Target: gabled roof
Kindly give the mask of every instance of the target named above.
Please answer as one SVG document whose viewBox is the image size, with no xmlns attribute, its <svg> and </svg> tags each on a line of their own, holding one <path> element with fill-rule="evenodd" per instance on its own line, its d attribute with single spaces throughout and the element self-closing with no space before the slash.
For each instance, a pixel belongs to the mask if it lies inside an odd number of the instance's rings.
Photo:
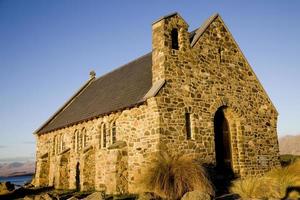
<svg viewBox="0 0 300 200">
<path fill-rule="evenodd" d="M 44 133 L 75 124 L 96 117 L 136 105 L 145 101 L 146 99 L 156 95 L 165 82 L 163 80 L 152 85 L 152 52 L 151 52 L 97 79 L 91 79 L 84 84 L 64 105 L 39 128 L 34 132 L 38 134 Z M 191 32 L 190 33 L 190 41 L 192 44 L 199 35 L 199 30 L 205 30 L 209 22 L 206 21 L 201 27 Z M 162 19 L 174 16 L 175 15 L 180 15 L 176 12 L 165 16 L 156 21 L 156 22 Z"/>
<path fill-rule="evenodd" d="M 152 54 L 149 53 L 91 82 L 81 91 L 67 102 L 65 108 L 61 109 L 40 128 L 35 133 L 43 133 L 67 126 L 111 112 L 133 106 L 146 100 L 144 97 L 152 87 Z"/>
<path fill-rule="evenodd" d="M 163 86 L 165 82 L 162 80 L 152 85 L 152 52 L 151 52 L 97 79 L 91 79 L 82 86 L 79 91 L 74 94 L 71 99 L 67 102 L 35 132 L 36 134 L 44 133 L 68 126 L 106 114 L 127 108 L 132 107 L 145 101 L 149 98 L 155 96 Z M 201 36 L 209 26 L 220 14 L 214 14 L 209 18 L 197 29 L 191 32 L 190 33 L 190 38 L 191 46 L 193 47 Z M 173 16 L 179 13 L 173 13 L 163 17 L 159 20 Z"/>
</svg>

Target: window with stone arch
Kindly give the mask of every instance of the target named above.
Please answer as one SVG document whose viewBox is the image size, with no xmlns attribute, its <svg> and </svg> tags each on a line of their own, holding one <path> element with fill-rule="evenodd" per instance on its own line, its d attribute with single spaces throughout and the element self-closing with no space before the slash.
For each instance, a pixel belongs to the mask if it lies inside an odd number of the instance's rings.
<svg viewBox="0 0 300 200">
<path fill-rule="evenodd" d="M 106 137 L 107 133 L 107 128 L 105 123 L 103 123 L 101 127 L 101 148 L 106 148 L 106 147 L 107 137 L 106 139 L 107 135 Z"/>
<path fill-rule="evenodd" d="M 195 116 L 189 112 L 186 112 L 185 115 L 185 123 L 186 135 L 186 139 L 189 140 L 195 140 Z"/>
<path fill-rule="evenodd" d="M 171 45 L 172 49 L 178 50 L 179 48 L 178 32 L 178 29 L 174 28 L 173 30 L 172 28 L 171 35 Z"/>
<path fill-rule="evenodd" d="M 98 132 L 97 130 L 98 138 L 97 136 L 98 140 L 98 144 L 100 149 L 102 148 L 102 122 L 98 127 Z"/>
<path fill-rule="evenodd" d="M 52 155 L 55 155 L 56 153 L 56 146 L 57 136 L 54 136 L 52 143 L 53 144 L 52 149 Z"/>
<path fill-rule="evenodd" d="M 80 131 L 76 131 L 77 134 L 76 139 L 76 151 L 79 152 L 82 148 L 82 132 Z"/>
<path fill-rule="evenodd" d="M 78 132 L 80 132 L 76 129 L 74 132 L 72 143 L 73 143 L 73 147 L 74 151 L 77 151 L 78 146 L 77 148 L 78 144 Z"/>
<path fill-rule="evenodd" d="M 66 135 L 62 134 L 60 136 L 61 139 L 60 144 L 60 152 L 63 152 L 65 149 L 65 136 Z"/>
<path fill-rule="evenodd" d="M 56 135 L 55 139 L 56 137 L 55 142 L 55 154 L 59 154 L 60 152 L 60 138 L 61 140 L 60 135 Z"/>
<path fill-rule="evenodd" d="M 191 123 L 191 117 L 190 113 L 185 113 L 185 121 L 186 135 L 186 139 L 188 140 L 192 139 Z"/>
<path fill-rule="evenodd" d="M 114 120 L 111 125 L 111 142 L 112 144 L 116 143 L 117 139 L 116 132 L 116 123 Z"/>
<path fill-rule="evenodd" d="M 82 148 L 83 148 L 87 147 L 88 141 L 86 128 L 82 128 L 81 132 L 82 138 Z"/>
</svg>

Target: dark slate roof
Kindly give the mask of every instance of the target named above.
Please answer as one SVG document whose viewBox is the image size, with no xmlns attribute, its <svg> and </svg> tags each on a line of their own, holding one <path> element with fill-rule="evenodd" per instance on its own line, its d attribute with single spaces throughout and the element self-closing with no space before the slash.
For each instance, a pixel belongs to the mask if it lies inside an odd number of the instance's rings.
<svg viewBox="0 0 300 200">
<path fill-rule="evenodd" d="M 152 54 L 151 52 L 113 71 L 95 80 L 90 80 L 80 88 L 78 92 L 51 117 L 34 133 L 44 133 L 64 127 L 108 113 L 136 105 L 143 102 L 149 94 L 148 92 L 154 91 L 153 95 L 163 86 L 164 82 L 158 83 L 152 87 Z M 203 25 L 190 33 L 190 38 L 191 46 L 193 46 L 212 21 L 219 15 L 215 14 L 205 21 Z M 156 22 L 162 19 L 170 17 L 179 13 L 173 13 L 163 17 L 156 21 Z"/>
<path fill-rule="evenodd" d="M 83 89 L 77 96 L 70 100 L 65 109 L 57 113 L 57 115 L 50 119 L 47 123 L 35 132 L 37 133 L 43 133 L 60 128 L 107 113 L 133 106 L 144 101 L 143 97 L 150 89 L 152 85 L 152 52 L 145 55 L 91 82 L 87 87 Z"/>
</svg>

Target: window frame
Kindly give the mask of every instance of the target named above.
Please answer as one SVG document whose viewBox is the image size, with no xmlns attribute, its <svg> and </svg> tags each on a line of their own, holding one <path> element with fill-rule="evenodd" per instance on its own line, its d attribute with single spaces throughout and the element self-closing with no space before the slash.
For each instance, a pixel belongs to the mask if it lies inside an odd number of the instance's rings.
<svg viewBox="0 0 300 200">
<path fill-rule="evenodd" d="M 178 50 L 179 50 L 179 32 L 177 28 L 173 28 L 171 31 L 171 49 Z"/>
<path fill-rule="evenodd" d="M 101 126 L 101 149 L 106 149 L 107 147 L 107 130 L 106 125 L 104 122 Z"/>
<path fill-rule="evenodd" d="M 116 128 L 116 123 L 117 122 L 113 121 L 111 127 L 111 144 L 115 144 L 117 140 L 117 138 L 116 133 L 117 135 Z"/>
</svg>

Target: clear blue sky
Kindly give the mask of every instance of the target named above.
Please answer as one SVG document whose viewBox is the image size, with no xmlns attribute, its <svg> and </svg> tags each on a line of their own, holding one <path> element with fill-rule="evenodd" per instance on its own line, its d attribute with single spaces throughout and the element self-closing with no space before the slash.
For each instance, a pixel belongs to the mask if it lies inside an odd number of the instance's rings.
<svg viewBox="0 0 300 200">
<path fill-rule="evenodd" d="M 98 76 L 150 51 L 151 47 L 151 23 L 156 19 L 171 12 L 178 11 L 189 24 L 191 31 L 202 24 L 204 20 L 214 13 L 220 13 L 280 113 L 278 125 L 278 131 L 279 135 L 300 133 L 299 121 L 300 105 L 300 53 L 300 1 L 253 0 L 249 1 L 221 1 L 213 0 L 201 1 L 157 0 L 145 1 L 138 0 L 118 1 L 111 1 L 43 0 L 30 1 L 0 0 L 0 97 L 0 162 L 9 159 L 26 159 L 33 156 L 35 151 L 33 131 L 37 128 L 52 114 L 88 79 L 89 70 L 95 70 Z"/>
</svg>

